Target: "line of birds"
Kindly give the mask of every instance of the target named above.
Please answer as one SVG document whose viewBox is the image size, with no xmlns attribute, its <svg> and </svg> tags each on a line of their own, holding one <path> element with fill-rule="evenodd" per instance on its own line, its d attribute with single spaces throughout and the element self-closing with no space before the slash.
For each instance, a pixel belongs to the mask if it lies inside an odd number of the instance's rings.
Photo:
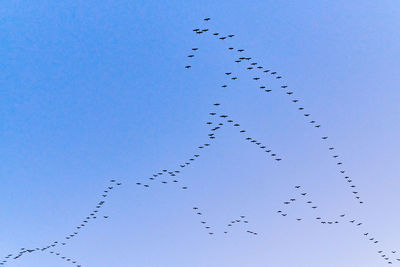
<svg viewBox="0 0 400 267">
<path fill-rule="evenodd" d="M 328 150 L 332 153 L 331 156 L 334 159 L 336 164 L 339 168 L 339 174 L 343 176 L 351 189 L 351 191 L 357 200 L 359 204 L 363 204 L 365 202 L 360 198 L 358 190 L 354 189 L 357 187 L 346 171 L 343 167 L 343 162 L 339 160 L 340 156 L 335 151 L 335 146 L 328 146 Z M 260 76 L 254 76 L 251 80 L 263 82 L 262 75 L 268 73 L 277 80 L 281 79 L 283 77 L 270 69 L 266 69 L 257 62 L 253 62 L 249 62 L 253 57 L 240 56 L 234 60 L 235 63 L 248 62 L 250 63 L 246 67 L 247 70 L 253 70 L 262 71 Z M 306 112 L 303 106 L 299 106 L 300 100 L 293 97 L 294 91 L 289 89 L 287 84 L 281 83 L 280 88 L 286 91 L 285 93 L 289 96 L 291 102 L 297 105 L 296 108 L 302 113 L 304 117 L 309 118 L 308 123 L 317 129 L 321 128 L 321 124 L 311 118 L 311 114 Z M 209 28 L 202 29 L 196 28 L 192 31 L 199 35 L 205 33 L 210 32 Z M 229 71 L 224 73 L 231 80 L 237 80 L 238 76 Z M 272 88 L 268 88 L 263 84 L 259 84 L 259 88 L 264 90 L 267 93 L 271 92 Z M 244 52 L 245 50 L 241 48 L 239 50 L 229 45 L 228 49 L 240 53 Z M 233 33 L 222 37 L 218 37 L 219 40 L 223 40 L 234 37 Z M 334 224 L 339 222 L 336 220 L 334 221 L 321 221 L 322 224 Z M 388 259 L 391 259 L 384 254 L 381 256 L 390 264 L 394 263 Z M 362 225 L 362 223 L 351 220 L 350 222 L 358 226 Z M 321 140 L 326 141 L 329 137 L 325 135 L 321 136 Z M 368 239 L 376 244 L 378 243 L 373 237 Z M 211 35 L 214 36 L 220 36 L 220 33 L 216 32 Z M 194 47 L 191 51 L 198 51 L 199 47 Z M 192 59 L 195 54 L 191 54 L 187 56 Z M 220 87 L 227 88 L 228 84 L 224 84 Z M 185 68 L 190 69 L 192 65 L 186 65 Z M 310 208 L 316 209 L 317 205 Z M 301 218 L 297 218 L 297 221 L 301 221 Z M 384 253 L 381 250 L 377 253 Z M 281 214 L 285 217 L 285 212 Z M 291 202 L 285 202 L 286 205 Z M 210 21 L 209 17 L 206 21 Z M 363 234 L 368 236 L 368 233 Z M 400 261 L 400 258 L 395 260 Z"/>
<path fill-rule="evenodd" d="M 276 161 L 280 161 L 283 159 L 276 154 L 276 153 L 271 150 L 271 148 L 266 146 L 266 145 L 259 141 L 251 137 L 248 136 L 244 139 L 257 146 L 261 149 L 266 153 L 269 153 Z M 219 115 L 219 117 L 223 118 L 229 123 L 235 127 L 240 127 L 240 124 L 231 119 L 228 115 Z M 247 131 L 243 129 L 239 130 L 240 133 L 246 133 Z M 213 112 L 209 114 L 215 116 L 216 114 L 218 117 L 218 114 L 214 112 Z"/>
<path fill-rule="evenodd" d="M 204 212 L 200 211 L 201 210 L 197 207 L 193 207 L 193 210 L 195 214 L 201 218 L 200 222 L 208 232 L 209 235 L 214 235 L 216 232 L 213 231 L 214 226 L 213 228 L 204 218 Z M 247 225 L 249 223 L 247 219 L 245 219 L 246 217 L 247 216 L 241 215 L 240 218 L 237 218 L 230 221 L 227 225 L 227 227 L 231 227 L 235 224 L 242 223 Z M 246 233 L 252 234 L 254 235 L 258 235 L 258 233 L 253 231 L 247 230 L 246 229 Z M 225 235 L 229 233 L 228 229 L 227 229 L 222 232 L 225 234 Z"/>
<path fill-rule="evenodd" d="M 67 262 L 69 262 L 73 264 L 76 264 L 76 267 L 82 267 L 82 265 L 78 263 L 77 262 L 76 260 L 72 259 L 69 257 L 65 256 L 62 254 L 58 252 L 54 251 L 49 251 L 49 253 L 54 255 L 58 257 L 58 258 Z"/>
<path fill-rule="evenodd" d="M 242 215 L 238 218 L 236 218 L 230 221 L 226 226 L 229 228 L 233 227 L 233 225 L 244 224 L 246 225 L 250 223 L 249 222 L 246 218 L 246 216 Z M 255 235 L 258 235 L 258 233 L 253 231 L 247 230 L 246 231 L 247 233 Z M 229 232 L 227 230 L 223 232 L 225 233 Z"/>
<path fill-rule="evenodd" d="M 103 191 L 101 196 L 101 200 L 97 203 L 94 209 L 76 226 L 74 231 L 69 233 L 70 234 L 65 235 L 64 240 L 60 240 L 52 242 L 45 246 L 28 249 L 26 248 L 22 248 L 16 253 L 11 253 L 6 256 L 1 260 L 0 265 L 4 265 L 11 259 L 17 260 L 28 253 L 29 254 L 35 252 L 44 252 L 54 248 L 61 245 L 64 246 L 72 239 L 78 235 L 90 222 L 101 217 L 106 219 L 110 216 L 104 215 L 99 217 L 99 212 L 100 210 L 106 202 L 105 199 L 112 190 L 116 187 L 121 185 L 121 182 L 112 179 L 107 187 Z M 69 258 L 66 258 L 68 262 L 75 263 L 77 261 L 73 261 Z M 76 267 L 80 267 L 79 263 Z"/>
<path fill-rule="evenodd" d="M 337 216 L 334 216 L 338 218 L 331 220 L 323 219 L 323 218 L 319 216 L 314 219 L 321 221 L 320 222 L 323 224 L 335 224 L 340 223 L 340 221 L 344 216 L 345 218 L 345 214 L 341 214 Z M 294 204 L 295 202 L 299 202 L 296 200 L 302 199 L 302 200 L 307 196 L 309 196 L 309 193 L 305 192 L 300 192 L 302 193 L 298 193 L 298 198 L 291 198 L 287 201 L 284 201 L 283 204 L 286 205 Z M 309 205 L 311 209 L 318 209 L 318 207 L 314 202 L 309 199 L 305 202 L 305 203 Z M 280 210 L 276 212 L 282 215 L 282 216 L 286 216 L 287 214 Z M 363 224 L 360 222 L 358 222 L 354 225 L 360 226 Z M 352 220 L 348 222 L 354 223 L 359 220 Z M 294 188 L 298 189 L 302 187 L 298 185 Z M 298 221 L 301 221 L 301 218 L 299 218 Z"/>
<path fill-rule="evenodd" d="M 346 214 L 342 214 L 335 216 L 337 218 L 328 220 L 320 216 L 315 217 L 315 220 L 319 221 L 322 224 L 326 225 L 330 225 L 342 223 L 349 223 L 354 226 L 359 227 L 364 224 L 358 220 L 354 219 L 345 219 L 347 218 Z M 300 199 L 302 200 L 312 208 L 317 209 L 318 207 L 310 199 L 304 200 L 305 197 L 310 195 L 308 193 L 303 191 L 304 192 L 298 193 L 297 199 L 293 198 L 283 202 L 283 205 L 287 206 L 296 202 Z M 366 237 L 368 241 L 374 244 L 378 244 L 380 242 L 369 232 L 362 231 L 362 235 Z M 382 250 L 377 250 L 381 255 L 389 264 L 393 263 L 390 258 L 390 257 L 385 254 L 390 254 L 390 253 L 386 253 Z M 284 217 L 288 216 L 288 213 L 282 210 L 277 210 L 277 213 Z M 298 190 L 302 187 L 296 184 L 295 189 Z M 393 250 L 390 252 L 395 255 L 398 252 Z M 302 218 L 296 218 L 296 221 L 302 221 Z M 400 257 L 395 260 L 400 262 Z"/>
</svg>

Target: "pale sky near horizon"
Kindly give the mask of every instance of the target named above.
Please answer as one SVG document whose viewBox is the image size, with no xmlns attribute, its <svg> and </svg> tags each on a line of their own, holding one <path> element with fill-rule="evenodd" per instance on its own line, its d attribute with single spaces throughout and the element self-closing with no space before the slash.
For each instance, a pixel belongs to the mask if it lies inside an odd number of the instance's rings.
<svg viewBox="0 0 400 267">
<path fill-rule="evenodd" d="M 56 240 L 61 242 L 93 209 L 112 178 L 123 183 L 113 189 L 99 215 L 65 245 L 53 249 L 86 267 L 222 267 L 377 267 L 388 265 L 377 252 L 381 249 L 389 253 L 394 266 L 400 266 L 399 198 L 400 108 L 400 3 L 396 1 L 153 1 L 71 1 L 3 1 L 0 5 L 0 196 L 1 220 L 0 259 L 23 248 L 42 247 Z M 3 266 L 18 267 L 75 266 L 47 252 L 36 252 L 8 262 Z M 207 142 L 209 111 L 227 115 L 240 124 L 240 128 L 225 125 L 215 133 L 217 137 L 209 148 L 199 151 L 198 146 Z M 148 181 L 150 188 L 135 185 L 163 169 L 182 170 L 178 184 Z M 364 202 L 361 206 L 355 200 L 348 183 L 340 174 L 328 146 L 333 146 Z M 282 75 L 282 82 L 264 73 L 260 81 L 253 81 L 255 70 L 245 69 L 253 61 Z M 248 136 L 262 142 L 283 159 L 278 161 L 244 139 Z M 346 214 L 345 223 L 322 225 L 315 219 L 316 215 L 336 218 L 338 214 Z M 235 225 L 224 234 L 228 222 L 244 214 L 249 223 Z M 322 126 L 318 129 L 312 127 L 297 106 L 301 106 Z M 299 190 L 319 207 L 315 211 L 299 199 Z M 200 156 L 188 167 L 183 169 L 178 166 L 198 152 Z M 236 35 L 225 40 L 212 36 L 214 32 Z M 206 220 L 216 234 L 210 236 L 200 220 Z M 252 57 L 252 61 L 237 63 L 233 62 L 240 55 Z M 280 83 L 286 83 L 295 96 L 285 95 Z M 199 35 L 192 32 L 194 28 L 209 28 L 209 32 Z M 347 218 L 363 222 L 359 228 L 347 222 Z M 227 50 L 229 46 L 246 49 L 243 53 Z M 259 88 L 260 83 L 273 90 L 268 94 Z M 282 203 L 293 197 L 298 200 L 288 206 Z M 194 205 L 203 211 L 201 217 L 193 212 Z M 236 81 L 229 80 L 227 71 L 238 77 Z M 288 216 L 280 216 L 276 211 L 284 209 Z M 374 244 L 368 239 L 371 235 L 380 243 Z M 291 103 L 292 98 L 300 99 L 299 104 Z M 258 232 L 257 236 L 249 234 L 246 230 Z"/>
</svg>

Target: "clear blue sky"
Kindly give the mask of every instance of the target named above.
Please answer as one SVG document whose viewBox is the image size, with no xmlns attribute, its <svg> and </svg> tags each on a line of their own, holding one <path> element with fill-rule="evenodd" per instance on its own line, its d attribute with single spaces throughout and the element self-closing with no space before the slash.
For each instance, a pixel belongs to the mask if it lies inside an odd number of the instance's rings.
<svg viewBox="0 0 400 267">
<path fill-rule="evenodd" d="M 162 1 L 3 1 L 0 5 L 0 230 L 0 257 L 24 248 L 41 247 L 70 233 L 93 208 L 111 178 L 124 183 L 108 197 L 100 216 L 109 215 L 108 219 L 98 218 L 67 245 L 55 249 L 85 266 L 106 267 L 222 267 L 374 267 L 387 265 L 376 250 L 400 250 L 400 216 L 398 212 L 400 133 L 400 3 L 396 1 Z M 207 138 L 206 121 L 211 110 L 228 114 L 238 121 L 250 136 L 271 147 L 284 160 L 277 162 L 250 143 L 233 126 L 220 129 L 214 142 L 178 179 L 190 188 L 185 191 L 174 185 L 156 183 L 149 188 L 135 186 L 136 182 L 164 169 L 179 170 L 178 164 L 186 161 Z M 225 49 L 229 46 L 246 49 L 245 55 L 253 57 L 261 65 L 279 73 L 314 119 L 322 124 L 321 129 L 312 128 L 279 87 L 278 80 L 267 78 L 264 83 L 273 90 L 269 95 L 259 89 L 251 73 L 233 61 L 232 51 Z M 334 145 L 366 204 L 358 205 L 321 139 L 322 134 L 328 136 L 328 143 Z M 37 252 L 9 262 L 7 266 L 45 267 L 73 266 L 46 252 Z M 350 224 L 321 225 L 314 218 L 316 214 L 333 217 L 342 212 L 365 223 L 358 229 Z M 300 184 L 319 207 L 315 212 L 299 201 L 289 208 L 281 203 L 296 194 L 296 184 Z M 227 235 L 220 234 L 225 224 L 240 215 L 247 215 L 250 229 L 259 232 L 258 236 L 249 235 L 245 226 L 238 226 Z M 220 233 L 209 236 L 191 209 L 194 205 L 201 208 L 207 221 Z M 209 35 L 215 31 L 236 36 L 223 41 Z M 369 231 L 381 242 L 375 246 L 361 235 Z M 211 28 L 208 34 L 195 35 L 192 28 Z M 240 78 L 236 81 L 228 81 L 225 72 L 233 72 Z M 278 216 L 276 210 L 288 208 L 287 217 Z M 187 58 L 193 46 L 199 48 L 194 58 Z M 206 17 L 213 18 L 207 24 L 201 20 Z M 223 104 L 216 109 L 211 105 L 217 102 Z M 189 71 L 183 67 L 189 64 L 193 66 Z"/>
</svg>

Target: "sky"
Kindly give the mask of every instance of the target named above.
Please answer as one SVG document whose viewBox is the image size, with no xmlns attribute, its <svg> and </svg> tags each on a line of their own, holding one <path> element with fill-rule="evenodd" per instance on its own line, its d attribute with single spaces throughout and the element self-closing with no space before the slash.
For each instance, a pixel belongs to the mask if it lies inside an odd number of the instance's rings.
<svg viewBox="0 0 400 267">
<path fill-rule="evenodd" d="M 43 247 L 73 231 L 101 199 L 106 201 L 98 216 L 64 246 L 53 249 L 84 266 L 109 267 L 219 267 L 223 266 L 268 267 L 375 267 L 388 265 L 376 251 L 400 251 L 400 216 L 398 212 L 400 133 L 400 33 L 400 3 L 396 1 L 235 1 L 142 1 L 1 1 L 0 6 L 0 198 L 1 220 L 0 258 L 24 248 Z M 208 139 L 210 117 L 209 112 L 226 114 L 246 130 L 246 134 L 270 147 L 283 161 L 278 161 L 244 139 L 244 135 L 227 123 L 217 131 L 215 140 Z M 267 94 L 258 87 L 259 81 L 252 80 L 253 73 L 234 61 L 239 53 L 228 50 L 229 46 L 246 49 L 243 55 L 282 76 L 282 82 L 265 73 L 262 80 L 272 91 Z M 47 251 L 30 253 L 16 260 L 9 260 L 5 266 L 48 267 L 74 265 Z M 327 144 L 334 146 L 365 204 L 358 204 L 332 158 Z M 317 215 L 334 217 L 343 213 L 364 223 L 358 228 L 351 224 L 323 225 L 313 218 Z M 313 128 L 280 87 L 281 83 L 286 83 L 308 113 L 322 125 L 320 129 Z M 177 183 L 162 184 L 147 178 L 164 169 L 182 170 Z M 286 206 L 282 203 L 296 195 L 297 184 L 318 207 L 315 211 L 299 201 Z M 198 146 L 207 142 L 212 142 L 191 165 L 183 170 L 179 166 L 199 151 Z M 227 223 L 241 215 L 246 216 L 249 225 L 237 224 L 224 234 Z M 105 199 L 101 195 L 112 178 L 120 182 Z M 225 40 L 212 36 L 213 32 L 236 35 Z M 216 234 L 210 235 L 199 221 L 206 220 Z M 367 231 L 380 243 L 375 245 L 362 235 Z M 206 34 L 194 34 L 193 28 L 210 29 Z M 147 188 L 135 184 L 146 179 L 151 186 Z M 236 81 L 229 80 L 226 71 L 238 76 Z M 276 213 L 280 209 L 288 210 L 286 218 Z M 193 207 L 200 207 L 202 218 L 195 214 Z M 258 232 L 257 236 L 249 234 L 246 230 Z"/>
</svg>

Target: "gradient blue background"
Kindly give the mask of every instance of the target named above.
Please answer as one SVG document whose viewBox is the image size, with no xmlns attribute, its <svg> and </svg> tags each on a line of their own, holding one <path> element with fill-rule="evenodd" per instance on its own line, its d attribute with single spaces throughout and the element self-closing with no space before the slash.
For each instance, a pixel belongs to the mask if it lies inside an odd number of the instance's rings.
<svg viewBox="0 0 400 267">
<path fill-rule="evenodd" d="M 371 267 L 387 265 L 376 255 L 377 248 L 400 250 L 399 180 L 400 126 L 400 3 L 396 1 L 142 1 L 3 1 L 0 5 L 0 230 L 0 256 L 17 251 L 22 247 L 42 246 L 69 233 L 92 208 L 110 178 L 120 179 L 124 184 L 108 200 L 103 212 L 111 217 L 92 224 L 60 252 L 79 261 L 84 266 L 212 267 L 231 266 L 260 267 Z M 208 28 L 236 35 L 234 39 L 226 40 L 236 47 L 244 48 L 263 65 L 279 72 L 304 102 L 304 106 L 323 126 L 320 131 L 328 136 L 339 152 L 366 202 L 363 207 L 357 206 L 319 138 L 321 134 L 311 127 L 282 93 L 262 94 L 242 70 L 238 81 L 225 89 L 220 88 L 226 71 L 239 71 L 222 41 L 193 34 L 191 29 L 203 25 L 203 17 L 212 17 Z M 148 190 L 134 186 L 136 181 L 164 168 L 172 169 L 192 155 L 195 147 L 204 142 L 207 131 L 205 124 L 213 102 L 223 103 L 220 109 L 238 119 L 251 136 L 271 146 L 285 160 L 279 163 L 268 158 L 258 149 L 243 141 L 243 137 L 233 128 L 222 129 L 215 143 L 182 177 L 191 190 L 184 192 L 169 185 L 158 185 Z M 351 225 L 325 226 L 316 223 L 310 210 L 303 205 L 290 208 L 291 219 L 277 216 L 275 212 L 292 193 L 295 184 L 303 185 L 320 207 L 321 215 L 351 214 L 365 222 L 365 228 L 357 232 Z M 218 226 L 242 214 L 247 215 L 253 229 L 261 234 L 256 238 L 239 229 L 228 236 L 208 236 L 191 210 L 192 205 L 201 206 L 210 222 Z M 35 253 L 13 262 L 7 266 L 72 266 L 47 253 Z M 373 233 L 383 244 L 375 248 L 360 235 L 363 230 Z M 186 57 L 194 46 L 199 47 L 198 56 L 190 60 Z M 182 67 L 191 62 L 194 67 L 189 72 Z M 305 217 L 301 223 L 292 220 L 295 216 Z"/>
</svg>

